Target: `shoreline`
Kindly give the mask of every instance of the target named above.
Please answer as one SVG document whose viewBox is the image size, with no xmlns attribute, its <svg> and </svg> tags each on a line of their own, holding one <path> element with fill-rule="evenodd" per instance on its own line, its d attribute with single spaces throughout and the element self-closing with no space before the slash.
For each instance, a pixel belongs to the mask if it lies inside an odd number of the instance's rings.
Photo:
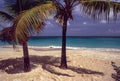
<svg viewBox="0 0 120 81">
<path fill-rule="evenodd" d="M 94 48 L 80 47 L 71 47 L 67 46 L 66 49 L 67 50 L 96 50 L 101 51 L 99 50 L 108 51 L 119 51 L 120 53 L 120 48 Z M 61 46 L 32 46 L 28 45 L 28 48 L 31 49 L 52 49 L 52 50 L 56 49 L 61 50 Z M 11 45 L 6 45 L 4 46 L 0 46 L 0 48 L 13 48 L 13 46 Z M 19 45 L 16 45 L 16 48 L 21 48 L 23 46 Z"/>
</svg>

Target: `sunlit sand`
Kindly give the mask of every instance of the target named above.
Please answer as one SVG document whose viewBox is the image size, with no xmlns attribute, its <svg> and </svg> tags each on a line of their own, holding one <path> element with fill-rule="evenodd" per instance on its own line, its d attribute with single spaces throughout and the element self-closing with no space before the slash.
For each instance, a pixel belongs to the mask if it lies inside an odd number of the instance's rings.
<svg viewBox="0 0 120 81">
<path fill-rule="evenodd" d="M 92 49 L 88 48 L 76 49 L 72 49 L 68 48 L 67 51 L 67 57 L 68 69 L 61 69 L 59 68 L 60 64 L 60 60 L 61 52 L 60 48 L 48 47 L 39 47 L 29 46 L 29 50 L 31 66 L 32 70 L 30 72 L 24 73 L 23 70 L 23 64 L 22 53 L 23 55 L 22 47 L 18 46 L 17 49 L 13 49 L 12 46 L 4 46 L 0 47 L 0 81 L 114 81 L 114 79 L 110 77 L 112 73 L 115 73 L 112 66 L 111 65 L 111 61 L 115 62 L 118 65 L 120 65 L 120 49 Z"/>
</svg>

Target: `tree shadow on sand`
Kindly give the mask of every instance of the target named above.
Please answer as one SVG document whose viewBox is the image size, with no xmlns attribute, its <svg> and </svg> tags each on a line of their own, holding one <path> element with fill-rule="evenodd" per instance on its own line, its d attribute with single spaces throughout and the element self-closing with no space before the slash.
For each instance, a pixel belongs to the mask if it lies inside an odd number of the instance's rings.
<svg viewBox="0 0 120 81">
<path fill-rule="evenodd" d="M 23 59 L 21 58 L 17 58 L 13 59 L 8 59 L 0 61 L 0 70 L 7 72 L 9 74 L 19 73 L 23 72 Z"/>
<path fill-rule="evenodd" d="M 73 77 L 73 76 L 67 73 L 60 72 L 56 71 L 55 68 L 52 67 L 55 67 L 60 69 L 59 66 L 60 62 L 60 58 L 59 57 L 47 56 L 32 56 L 34 55 L 30 56 L 31 68 L 33 69 L 37 67 L 39 66 L 37 65 L 41 65 L 43 67 L 41 68 L 53 74 L 60 75 L 64 76 Z M 0 61 L 0 70 L 2 70 L 8 73 L 8 74 L 12 74 L 19 73 L 23 72 L 23 64 L 24 66 L 23 62 L 23 58 L 17 58 L 13 59 L 8 59 Z M 70 66 L 68 66 L 68 70 L 70 70 L 77 73 L 82 74 L 95 74 L 103 76 L 104 74 L 101 72 L 94 71 L 87 69 L 81 68 Z M 65 72 L 65 70 L 63 71 Z"/>
<path fill-rule="evenodd" d="M 102 72 L 93 71 L 89 69 L 81 68 L 71 66 L 67 68 L 77 73 L 82 74 L 95 74 L 99 75 L 104 76 L 104 73 Z"/>
</svg>

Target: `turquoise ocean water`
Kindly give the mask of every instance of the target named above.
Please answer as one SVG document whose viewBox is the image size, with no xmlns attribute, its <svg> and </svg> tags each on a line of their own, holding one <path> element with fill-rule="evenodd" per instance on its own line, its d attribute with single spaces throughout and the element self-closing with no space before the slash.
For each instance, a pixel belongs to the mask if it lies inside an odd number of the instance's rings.
<svg viewBox="0 0 120 81">
<path fill-rule="evenodd" d="M 106 37 L 67 37 L 67 47 L 76 47 L 83 48 L 81 47 L 86 48 L 116 48 L 120 49 L 120 38 L 116 38 L 108 37 L 104 38 Z M 61 46 L 62 43 L 61 42 L 62 38 L 61 40 L 61 37 L 31 37 L 29 40 L 28 44 L 30 45 L 28 46 Z M 10 45 L 6 43 L 0 41 L 0 46 L 6 45 Z"/>
</svg>

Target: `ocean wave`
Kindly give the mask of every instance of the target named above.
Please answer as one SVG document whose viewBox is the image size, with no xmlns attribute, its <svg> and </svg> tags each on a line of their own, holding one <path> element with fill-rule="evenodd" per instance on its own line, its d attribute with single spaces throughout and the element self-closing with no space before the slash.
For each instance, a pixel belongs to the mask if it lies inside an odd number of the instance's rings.
<svg viewBox="0 0 120 81">
<path fill-rule="evenodd" d="M 90 50 L 103 51 L 119 51 L 120 53 L 120 49 L 118 48 L 95 48 L 81 47 L 73 47 L 67 46 L 66 49 L 75 50 Z M 61 46 L 56 46 L 50 45 L 52 46 L 28 46 L 29 48 L 38 49 L 43 48 L 47 48 L 50 49 L 48 48 L 53 49 L 61 49 L 63 47 Z M 1 47 L 6 48 L 10 48 L 8 47 L 13 48 L 13 46 L 11 45 L 7 45 L 5 46 L 0 46 Z M 15 47 L 23 47 L 19 45 L 18 45 Z"/>
<path fill-rule="evenodd" d="M 67 46 L 66 48 L 69 49 L 74 49 L 72 50 L 80 49 L 84 49 L 86 48 L 76 47 L 71 47 Z M 50 48 L 57 48 L 61 49 L 63 47 L 61 46 L 47 46 Z"/>
<path fill-rule="evenodd" d="M 75 50 L 93 50 L 102 51 L 100 50 L 105 51 L 120 51 L 120 49 L 118 48 L 94 48 L 82 47 L 73 47 L 67 46 L 66 49 Z M 61 46 L 30 46 L 28 47 L 39 48 L 47 48 L 60 49 L 63 47 Z"/>
</svg>

